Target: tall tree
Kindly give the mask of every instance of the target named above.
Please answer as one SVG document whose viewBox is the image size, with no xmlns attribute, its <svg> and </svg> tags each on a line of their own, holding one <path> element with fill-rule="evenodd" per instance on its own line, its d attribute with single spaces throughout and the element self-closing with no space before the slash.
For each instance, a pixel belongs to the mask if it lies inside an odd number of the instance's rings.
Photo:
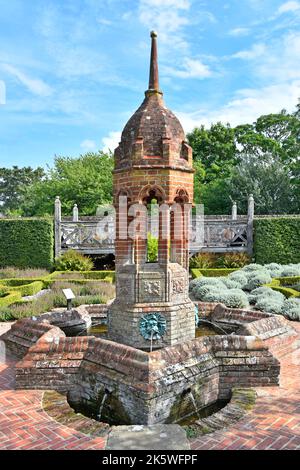
<svg viewBox="0 0 300 470">
<path fill-rule="evenodd" d="M 235 133 L 233 128 L 231 128 L 229 124 L 225 125 L 219 122 L 211 125 L 210 129 L 205 129 L 203 125 L 199 128 L 195 128 L 192 132 L 187 135 L 188 140 L 193 149 L 193 157 L 196 162 L 200 161 L 205 171 L 203 178 L 203 183 L 208 183 L 217 179 L 226 177 L 230 174 L 232 166 L 238 163 L 239 159 L 235 139 Z"/>
<path fill-rule="evenodd" d="M 55 197 L 60 195 L 62 204 L 62 212 L 69 216 L 75 202 L 77 204 L 82 215 L 95 215 L 98 205 L 103 204 L 111 203 L 112 199 L 112 178 L 113 162 L 112 155 L 100 151 L 97 153 L 87 153 L 76 158 L 57 156 L 55 159 L 53 168 L 49 170 L 44 180 L 33 185 L 28 189 L 23 206 L 23 213 L 27 216 L 53 214 L 53 206 Z"/>
<path fill-rule="evenodd" d="M 45 175 L 45 173 L 43 169 L 39 167 L 35 169 L 28 167 L 19 168 L 18 166 L 14 166 L 11 168 L 0 168 L 0 209 L 5 213 L 21 213 L 21 205 L 23 204 L 25 195 L 28 187 L 42 180 Z"/>
<path fill-rule="evenodd" d="M 275 157 L 270 154 L 255 156 L 247 154 L 243 154 L 241 163 L 236 166 L 231 177 L 227 182 L 227 192 L 238 202 L 238 206 L 241 213 L 246 213 L 247 207 L 247 198 L 249 194 L 253 193 L 255 202 L 255 213 L 260 214 L 265 214 L 300 213 L 300 205 L 295 190 L 295 185 L 287 165 L 283 165 L 279 157 Z"/>
</svg>

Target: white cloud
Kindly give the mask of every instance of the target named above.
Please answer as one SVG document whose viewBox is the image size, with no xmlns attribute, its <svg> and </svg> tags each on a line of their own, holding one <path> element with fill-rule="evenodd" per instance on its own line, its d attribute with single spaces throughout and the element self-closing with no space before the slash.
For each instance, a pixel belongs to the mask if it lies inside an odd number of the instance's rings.
<svg viewBox="0 0 300 470">
<path fill-rule="evenodd" d="M 231 36 L 237 37 L 244 36 L 248 35 L 250 33 L 250 29 L 245 27 L 240 27 L 232 29 L 231 29 L 228 34 Z"/>
<path fill-rule="evenodd" d="M 263 55 L 266 51 L 266 46 L 263 44 L 254 44 L 251 49 L 247 50 L 239 51 L 239 52 L 232 55 L 233 58 L 243 59 L 248 60 L 252 60 L 257 58 Z"/>
<path fill-rule="evenodd" d="M 97 21 L 100 24 L 105 26 L 109 26 L 112 25 L 112 21 L 104 18 L 98 18 Z"/>
<path fill-rule="evenodd" d="M 289 84 L 284 82 L 274 85 L 264 87 L 257 89 L 242 89 L 237 91 L 231 101 L 217 109 L 210 111 L 204 109 L 190 113 L 175 112 L 180 120 L 186 132 L 190 132 L 193 128 L 201 125 L 210 126 L 210 124 L 220 121 L 224 123 L 229 122 L 232 126 L 245 123 L 251 123 L 257 119 L 260 115 L 279 112 L 285 107 L 289 111 L 293 111 L 300 95 L 300 79 Z"/>
<path fill-rule="evenodd" d="M 6 86 L 4 81 L 0 80 L 0 105 L 5 105 L 6 103 Z"/>
<path fill-rule="evenodd" d="M 113 152 L 118 145 L 121 139 L 121 131 L 111 131 L 108 136 L 104 137 L 102 140 L 103 147 L 103 151 L 106 152 L 110 150 Z"/>
<path fill-rule="evenodd" d="M 212 72 L 208 66 L 204 64 L 199 60 L 195 59 L 185 58 L 183 61 L 183 65 L 181 69 L 175 69 L 177 68 L 167 66 L 163 68 L 163 74 L 169 75 L 181 78 L 199 78 L 201 79 L 206 78 L 212 75 Z"/>
<path fill-rule="evenodd" d="M 83 141 L 82 141 L 80 145 L 81 148 L 86 152 L 93 151 L 97 149 L 97 145 L 95 141 L 87 139 Z"/>
<path fill-rule="evenodd" d="M 284 3 L 278 8 L 277 13 L 280 15 L 289 12 L 294 12 L 300 10 L 300 2 L 296 1 L 288 1 Z"/>
<path fill-rule="evenodd" d="M 300 79 L 300 69 L 299 65 L 300 49 L 300 32 L 290 32 L 274 42 L 267 48 L 264 55 L 253 65 L 257 68 L 257 73 L 264 78 L 266 78 L 278 81 Z"/>
<path fill-rule="evenodd" d="M 7 64 L 3 64 L 2 67 L 4 70 L 14 77 L 32 93 L 36 95 L 46 97 L 51 95 L 53 91 L 51 87 L 42 80 L 40 79 L 30 77 L 15 67 L 11 65 Z"/>
</svg>

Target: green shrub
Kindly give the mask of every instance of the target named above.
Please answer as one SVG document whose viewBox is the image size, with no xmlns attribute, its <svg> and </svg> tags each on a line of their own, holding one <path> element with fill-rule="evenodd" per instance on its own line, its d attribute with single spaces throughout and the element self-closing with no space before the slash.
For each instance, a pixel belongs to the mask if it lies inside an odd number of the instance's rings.
<svg viewBox="0 0 300 470">
<path fill-rule="evenodd" d="M 254 219 L 254 254 L 256 261 L 263 264 L 272 262 L 285 264 L 290 263 L 300 263 L 300 217 L 274 217 L 272 218 L 264 218 Z"/>
<path fill-rule="evenodd" d="M 245 308 L 249 307 L 249 304 L 247 296 L 241 289 L 231 289 L 226 292 L 224 300 L 225 305 L 230 308 Z"/>
<path fill-rule="evenodd" d="M 226 253 L 223 255 L 218 257 L 214 267 L 225 268 L 239 268 L 243 267 L 248 264 L 250 260 L 249 256 L 245 253 Z"/>
<path fill-rule="evenodd" d="M 147 256 L 148 262 L 156 262 L 158 257 L 158 238 L 151 235 L 153 234 L 149 233 L 148 232 L 147 243 Z"/>
<path fill-rule="evenodd" d="M 282 307 L 282 314 L 287 318 L 291 320 L 293 320 L 300 321 L 300 300 L 294 299 L 289 299 L 284 302 L 284 303 Z"/>
<path fill-rule="evenodd" d="M 190 258 L 189 264 L 190 268 L 202 269 L 206 269 L 214 267 L 217 267 L 215 266 L 217 258 L 218 257 L 214 254 L 210 253 L 198 253 Z"/>
<path fill-rule="evenodd" d="M 219 268 L 231 269 L 235 268 L 239 268 L 245 266 L 250 260 L 246 253 L 225 253 L 220 255 L 213 253 L 199 253 L 190 258 L 190 268 L 202 269 Z"/>
<path fill-rule="evenodd" d="M 60 271 L 89 271 L 93 269 L 93 261 L 89 257 L 85 256 L 78 252 L 74 250 L 69 250 L 63 254 L 55 260 L 55 268 Z"/>
<path fill-rule="evenodd" d="M 209 291 L 203 296 L 203 301 L 207 302 L 224 303 L 225 303 L 227 293 L 226 288 L 211 287 Z"/>
<path fill-rule="evenodd" d="M 294 266 L 287 266 L 282 270 L 280 278 L 281 277 L 293 277 L 300 276 L 300 267 Z"/>
<path fill-rule="evenodd" d="M 281 314 L 283 304 L 284 303 L 280 301 L 272 298 L 268 298 L 262 297 L 257 300 L 256 305 L 256 309 L 270 313 L 277 314 Z"/>
<path fill-rule="evenodd" d="M 241 285 L 237 280 L 229 278 L 230 277 L 225 277 L 223 281 L 223 282 L 228 289 L 237 289 L 241 288 Z"/>
<path fill-rule="evenodd" d="M 248 280 L 247 284 L 245 287 L 246 290 L 251 291 L 258 287 L 262 286 L 264 284 L 271 282 L 271 278 L 269 274 L 266 272 L 261 271 L 263 272 L 258 272 L 249 277 Z"/>
<path fill-rule="evenodd" d="M 270 263 L 265 265 L 264 264 L 264 269 L 266 269 L 269 273 L 272 278 L 277 277 L 278 277 L 281 275 L 283 268 L 283 266 L 278 264 L 279 263 Z"/>
<path fill-rule="evenodd" d="M 18 219 L 0 219 L 0 268 L 4 268 L 8 266 L 13 266 L 19 268 L 42 268 L 51 269 L 53 262 L 53 220 L 44 218 L 33 218 L 31 219 L 22 218 Z"/>
</svg>

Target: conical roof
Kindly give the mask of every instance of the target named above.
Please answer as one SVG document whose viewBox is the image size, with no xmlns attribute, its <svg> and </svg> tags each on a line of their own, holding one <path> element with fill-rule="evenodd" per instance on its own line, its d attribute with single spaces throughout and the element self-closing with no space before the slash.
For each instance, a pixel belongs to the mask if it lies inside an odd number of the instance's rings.
<svg viewBox="0 0 300 470">
<path fill-rule="evenodd" d="M 122 168 L 134 165 L 150 166 L 154 164 L 163 164 L 164 154 L 164 143 L 167 142 L 171 148 L 172 152 L 172 159 L 175 165 L 177 160 L 180 166 L 189 166 L 184 156 L 186 144 L 184 131 L 177 117 L 165 106 L 162 93 L 159 88 L 159 80 L 157 56 L 157 34 L 151 31 L 151 57 L 150 62 L 149 85 L 148 89 L 145 93 L 145 98 L 141 105 L 129 120 L 125 126 L 121 138 L 121 142 L 115 152 L 116 162 L 116 168 Z"/>
</svg>

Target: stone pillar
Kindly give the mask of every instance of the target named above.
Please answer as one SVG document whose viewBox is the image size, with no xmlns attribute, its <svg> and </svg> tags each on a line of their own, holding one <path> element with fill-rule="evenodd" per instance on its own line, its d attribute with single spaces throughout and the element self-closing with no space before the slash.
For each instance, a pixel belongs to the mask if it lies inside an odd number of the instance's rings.
<svg viewBox="0 0 300 470">
<path fill-rule="evenodd" d="M 73 211 L 73 222 L 78 222 L 79 220 L 79 213 L 77 204 L 74 204 Z"/>
<path fill-rule="evenodd" d="M 252 194 L 250 194 L 248 198 L 248 210 L 247 231 L 247 251 L 249 256 L 253 256 L 253 231 L 254 211 L 254 199 Z"/>
<path fill-rule="evenodd" d="M 55 226 L 55 257 L 59 257 L 61 250 L 61 202 L 59 196 L 57 196 L 55 200 L 54 224 Z"/>
<path fill-rule="evenodd" d="M 237 205 L 235 201 L 233 201 L 232 208 L 232 220 L 237 220 Z"/>
</svg>

